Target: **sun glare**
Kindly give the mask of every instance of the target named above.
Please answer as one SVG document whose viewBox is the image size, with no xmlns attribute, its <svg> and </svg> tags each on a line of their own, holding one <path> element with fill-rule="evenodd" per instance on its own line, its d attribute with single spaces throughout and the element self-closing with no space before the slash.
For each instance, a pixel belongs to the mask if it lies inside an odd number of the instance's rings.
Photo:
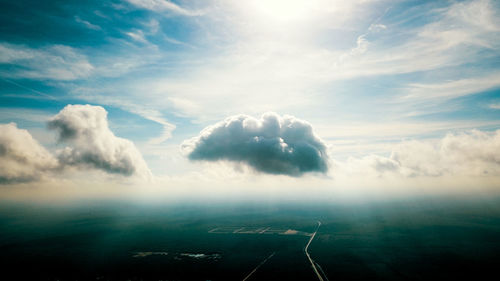
<svg viewBox="0 0 500 281">
<path fill-rule="evenodd" d="M 318 1 L 310 0 L 311 1 L 297 0 L 255 0 L 250 2 L 251 7 L 250 8 L 259 16 L 279 22 L 287 22 L 305 20 L 310 18 L 314 15 L 315 7 L 317 7 Z"/>
</svg>

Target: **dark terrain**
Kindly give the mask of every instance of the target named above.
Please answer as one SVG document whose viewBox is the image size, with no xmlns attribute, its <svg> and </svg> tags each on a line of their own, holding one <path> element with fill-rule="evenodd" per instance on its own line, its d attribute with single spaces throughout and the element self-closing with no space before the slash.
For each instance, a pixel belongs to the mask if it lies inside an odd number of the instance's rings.
<svg viewBox="0 0 500 281">
<path fill-rule="evenodd" d="M 477 279 L 488 274 L 496 274 L 500 264 L 500 210 L 499 200 L 443 200 L 423 198 L 419 200 L 369 203 L 276 204 L 189 204 L 140 205 L 120 202 L 84 203 L 53 207 L 3 203 L 0 208 L 0 260 L 4 280 L 242 280 L 261 262 L 275 252 L 248 280 L 317 280 L 303 250 L 310 236 L 298 235 L 236 233 L 208 233 L 217 227 L 270 227 L 278 229 L 291 229 L 307 233 L 314 232 L 318 219 L 323 223 L 309 249 L 311 256 L 322 268 L 330 280 L 454 280 L 466 278 Z"/>
</svg>

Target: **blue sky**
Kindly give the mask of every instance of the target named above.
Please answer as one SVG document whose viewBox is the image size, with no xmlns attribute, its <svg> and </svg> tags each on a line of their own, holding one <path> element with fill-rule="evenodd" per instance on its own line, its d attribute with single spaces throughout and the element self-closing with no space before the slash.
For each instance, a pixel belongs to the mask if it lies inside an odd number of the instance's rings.
<svg viewBox="0 0 500 281">
<path fill-rule="evenodd" d="M 295 174 L 288 180 L 299 186 L 321 177 L 322 186 L 343 185 L 339 175 L 346 171 L 364 173 L 367 165 L 387 161 L 397 165 L 399 184 L 420 174 L 430 159 L 411 159 L 404 163 L 397 156 L 400 148 L 408 143 L 430 144 L 437 151 L 445 151 L 447 135 L 458 141 L 486 142 L 494 155 L 500 121 L 500 4 L 495 1 L 352 1 L 300 0 L 206 1 L 128 0 L 119 1 L 10 1 L 2 3 L 0 22 L 0 124 L 15 122 L 18 129 L 27 129 L 37 142 L 56 157 L 66 145 L 57 140 L 57 132 L 47 129 L 47 122 L 69 104 L 89 104 L 103 107 L 108 113 L 109 129 L 117 137 L 132 141 L 154 176 L 166 185 L 180 184 L 198 177 L 211 177 L 207 169 L 233 174 L 236 181 L 223 177 L 209 182 L 214 185 L 237 184 L 255 175 L 247 159 L 238 158 L 236 165 L 229 154 L 220 154 L 220 161 L 190 161 L 180 147 L 185 141 L 197 136 L 201 130 L 231 116 L 244 114 L 258 118 L 266 112 L 275 112 L 280 116 L 291 115 L 308 122 L 327 149 L 331 168 L 326 175 L 299 177 Z M 439 159 L 440 175 L 473 177 L 462 171 L 474 169 L 468 166 L 449 167 L 452 158 L 480 167 L 497 177 L 499 168 L 494 156 L 477 156 L 484 152 L 468 149 L 478 144 L 468 144 L 456 154 Z M 77 175 L 69 171 L 64 179 L 78 179 L 91 172 L 78 169 Z M 265 183 L 275 181 L 277 176 L 264 174 Z M 463 160 L 465 155 L 476 155 L 473 161 Z"/>
</svg>

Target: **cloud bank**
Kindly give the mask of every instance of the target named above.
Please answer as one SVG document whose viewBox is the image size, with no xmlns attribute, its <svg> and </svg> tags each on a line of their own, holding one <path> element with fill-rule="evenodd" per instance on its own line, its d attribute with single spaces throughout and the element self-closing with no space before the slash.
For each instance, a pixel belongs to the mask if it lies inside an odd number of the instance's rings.
<svg viewBox="0 0 500 281">
<path fill-rule="evenodd" d="M 16 183 L 33 181 L 41 178 L 43 174 L 58 167 L 58 162 L 56 158 L 36 141 L 27 130 L 17 128 L 15 123 L 0 124 L 0 184 Z"/>
<path fill-rule="evenodd" d="M 314 134 L 312 126 L 305 121 L 286 115 L 282 117 L 274 113 L 266 113 L 259 119 L 244 115 L 233 116 L 206 128 L 196 137 L 184 141 L 181 147 L 190 160 L 197 160 L 214 161 L 225 160 L 245 164 L 260 172 L 272 174 L 281 174 L 295 176 L 300 176 L 307 172 L 317 172 L 326 173 L 328 169 L 328 157 L 325 143 Z"/>
<path fill-rule="evenodd" d="M 405 141 L 395 146 L 392 151 L 390 157 L 372 155 L 361 158 L 351 158 L 345 163 L 338 164 L 344 171 L 362 173 L 382 176 L 390 174 L 406 177 L 430 177 L 453 176 L 500 176 L 500 129 L 494 132 L 472 131 L 456 134 L 448 134 L 443 138 L 436 141 Z"/>
<path fill-rule="evenodd" d="M 128 176 L 132 175 L 136 175 L 147 179 L 151 178 L 151 173 L 141 154 L 132 142 L 126 139 L 116 137 L 109 128 L 107 118 L 107 113 L 105 109 L 99 106 L 83 105 L 68 105 L 49 121 L 49 128 L 57 130 L 60 143 L 61 142 L 69 145 L 58 152 L 59 161 L 64 165 L 96 168 L 111 173 L 120 174 Z"/>
</svg>

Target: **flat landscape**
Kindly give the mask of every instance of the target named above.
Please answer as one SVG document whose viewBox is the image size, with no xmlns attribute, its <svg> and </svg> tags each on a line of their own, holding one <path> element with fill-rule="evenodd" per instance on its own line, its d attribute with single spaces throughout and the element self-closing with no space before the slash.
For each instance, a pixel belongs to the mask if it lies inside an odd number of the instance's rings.
<svg viewBox="0 0 500 281">
<path fill-rule="evenodd" d="M 500 212 L 496 200 L 486 202 L 458 201 L 436 201 L 432 204 L 420 202 L 393 202 L 343 205 L 330 204 L 300 205 L 276 204 L 271 207 L 264 204 L 241 204 L 217 206 L 143 206 L 124 203 L 114 203 L 49 207 L 26 207 L 21 205 L 5 204 L 0 207 L 0 260 L 6 280 L 20 279 L 49 280 L 319 280 L 303 250 L 314 232 L 318 230 L 309 247 L 308 251 L 325 280 L 427 280 L 431 279 L 452 280 L 459 277 L 473 278 L 488 273 L 494 273 L 500 264 Z"/>
</svg>

